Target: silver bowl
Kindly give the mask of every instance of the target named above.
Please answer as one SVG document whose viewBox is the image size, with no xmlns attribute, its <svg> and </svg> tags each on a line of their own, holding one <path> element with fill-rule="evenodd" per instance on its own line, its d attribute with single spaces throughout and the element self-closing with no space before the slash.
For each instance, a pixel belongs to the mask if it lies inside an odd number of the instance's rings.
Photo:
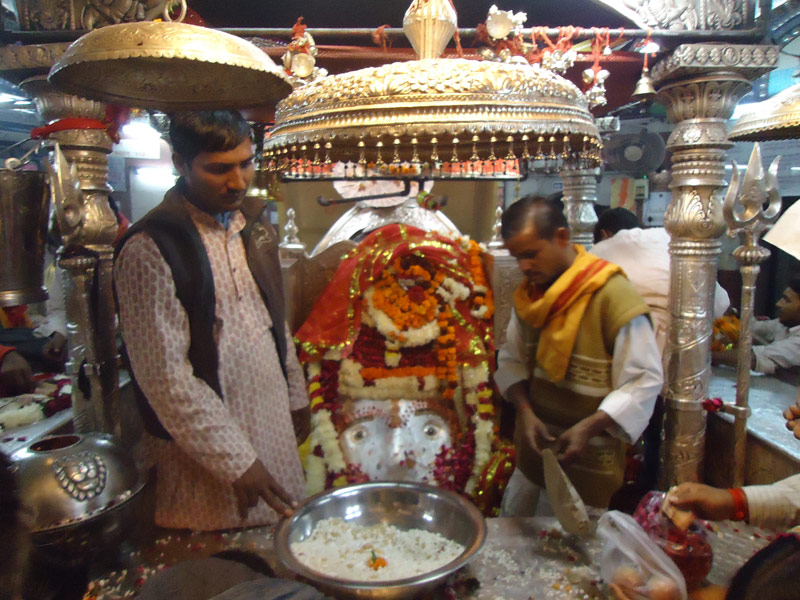
<svg viewBox="0 0 800 600">
<path fill-rule="evenodd" d="M 278 557 L 284 565 L 321 590 L 337 597 L 393 599 L 413 597 L 438 586 L 451 574 L 466 564 L 482 548 L 486 535 L 486 525 L 483 515 L 470 501 L 452 492 L 423 484 L 402 482 L 371 482 L 324 492 L 308 499 L 289 517 L 280 523 L 275 534 L 275 546 Z M 317 522 L 330 517 L 340 517 L 351 523 L 366 526 L 382 523 L 394 526 L 402 530 L 421 529 L 440 534 L 464 546 L 464 551 L 458 558 L 436 570 L 410 578 L 376 582 L 357 581 L 327 576 L 309 568 L 297 560 L 291 551 L 291 544 L 302 541 L 310 536 Z"/>
<path fill-rule="evenodd" d="M 18 483 L 20 500 L 32 514 L 31 538 L 34 546 L 45 556 L 60 564 L 73 564 L 88 561 L 94 556 L 114 549 L 129 533 L 134 522 L 135 501 L 140 497 L 144 484 L 132 459 L 116 439 L 107 434 L 89 433 L 60 435 L 44 438 L 13 454 L 11 459 Z"/>
</svg>

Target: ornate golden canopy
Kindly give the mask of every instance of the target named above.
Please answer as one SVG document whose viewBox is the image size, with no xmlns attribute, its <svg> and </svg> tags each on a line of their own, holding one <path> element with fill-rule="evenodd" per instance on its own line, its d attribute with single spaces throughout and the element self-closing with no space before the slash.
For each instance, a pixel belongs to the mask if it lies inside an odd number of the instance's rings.
<svg viewBox="0 0 800 600">
<path fill-rule="evenodd" d="M 594 166 L 600 162 L 600 136 L 583 94 L 574 84 L 546 69 L 528 64 L 523 58 L 518 63 L 439 58 L 455 29 L 455 14 L 448 0 L 413 0 L 404 20 L 404 30 L 420 58 L 327 77 L 300 87 L 277 105 L 275 125 L 265 143 L 265 162 L 268 169 L 281 171 L 286 180 L 300 180 L 333 178 L 332 162 L 351 163 L 345 177 L 483 178 L 516 177 L 534 160 L 557 162 L 572 158 Z"/>
<path fill-rule="evenodd" d="M 733 126 L 728 138 L 735 141 L 765 141 L 796 138 L 800 137 L 800 84 L 796 84 L 782 91 L 760 105 L 764 107 L 743 116 Z"/>
<path fill-rule="evenodd" d="M 292 90 L 284 74 L 264 52 L 242 38 L 209 28 L 174 22 L 139 22 L 106 26 L 87 33 L 70 45 L 50 70 L 49 81 L 61 90 L 94 100 L 165 111 L 222 108 L 241 108 L 274 103 Z"/>
</svg>

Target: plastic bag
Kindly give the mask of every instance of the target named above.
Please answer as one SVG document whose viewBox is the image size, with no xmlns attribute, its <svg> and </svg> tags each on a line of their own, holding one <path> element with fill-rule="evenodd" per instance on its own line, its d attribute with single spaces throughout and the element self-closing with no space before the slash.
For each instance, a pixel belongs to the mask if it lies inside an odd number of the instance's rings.
<svg viewBox="0 0 800 600">
<path fill-rule="evenodd" d="M 686 584 L 683 576 L 675 564 L 630 515 L 617 511 L 608 511 L 599 518 L 598 533 L 606 542 L 600 560 L 600 572 L 603 579 L 609 584 L 616 583 L 627 596 L 633 600 L 687 600 Z"/>
<path fill-rule="evenodd" d="M 688 589 L 692 589 L 702 583 L 711 570 L 713 559 L 713 551 L 707 539 L 707 532 L 704 521 L 695 518 L 682 529 L 674 524 L 671 519 L 664 514 L 663 509 L 666 492 L 653 491 L 644 496 L 633 515 L 634 519 L 657 545 L 671 558 L 683 575 Z"/>
</svg>

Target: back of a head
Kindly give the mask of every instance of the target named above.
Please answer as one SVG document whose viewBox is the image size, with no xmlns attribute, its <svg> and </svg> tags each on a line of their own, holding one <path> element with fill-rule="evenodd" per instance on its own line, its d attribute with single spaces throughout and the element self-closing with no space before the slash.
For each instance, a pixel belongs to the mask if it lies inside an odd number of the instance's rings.
<svg viewBox="0 0 800 600">
<path fill-rule="evenodd" d="M 760 550 L 741 567 L 732 580 L 725 600 L 794 600 L 798 597 L 797 582 L 800 577 L 800 540 L 797 535 L 789 534 L 780 536 L 771 543 Z"/>
<path fill-rule="evenodd" d="M 599 215 L 598 220 L 594 228 L 594 242 L 597 243 L 603 239 L 600 232 L 605 231 L 613 235 L 622 230 L 629 229 L 640 228 L 641 225 L 636 215 L 632 212 L 626 209 L 618 207 L 606 210 Z"/>
<path fill-rule="evenodd" d="M 234 149 L 247 139 L 252 139 L 252 130 L 247 122 L 238 111 L 216 110 L 218 111 L 200 111 L 176 113 L 170 116 L 169 138 L 173 151 L 182 156 L 185 161 L 190 163 L 198 154 L 205 152 L 224 152 Z"/>
<path fill-rule="evenodd" d="M 508 240 L 520 233 L 527 225 L 532 223 L 535 227 L 538 237 L 542 239 L 550 240 L 559 228 L 568 228 L 568 223 L 563 211 L 563 204 L 560 199 L 555 199 L 532 195 L 522 198 L 510 205 L 503 213 L 501 223 L 501 235 L 503 239 Z"/>
</svg>

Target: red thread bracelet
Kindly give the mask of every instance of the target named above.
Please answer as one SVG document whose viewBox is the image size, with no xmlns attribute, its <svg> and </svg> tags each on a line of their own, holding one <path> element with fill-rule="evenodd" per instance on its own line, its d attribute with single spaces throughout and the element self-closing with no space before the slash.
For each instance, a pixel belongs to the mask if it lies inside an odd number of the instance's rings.
<svg viewBox="0 0 800 600">
<path fill-rule="evenodd" d="M 749 521 L 749 508 L 744 491 L 740 488 L 729 488 L 728 491 L 732 496 L 734 504 L 734 513 L 733 520 L 740 521 Z"/>
</svg>

